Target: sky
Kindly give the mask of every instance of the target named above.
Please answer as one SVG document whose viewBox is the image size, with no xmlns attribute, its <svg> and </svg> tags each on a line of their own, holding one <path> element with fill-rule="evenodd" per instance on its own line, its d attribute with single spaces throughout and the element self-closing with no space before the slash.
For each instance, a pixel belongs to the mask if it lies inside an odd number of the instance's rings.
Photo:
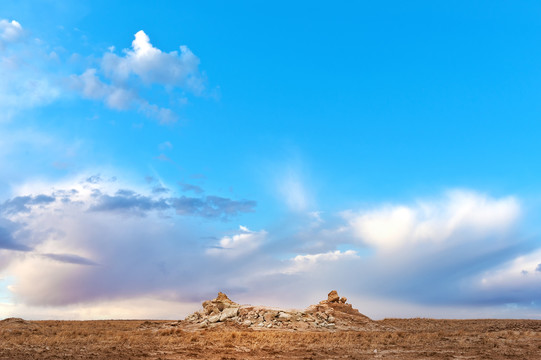
<svg viewBox="0 0 541 360">
<path fill-rule="evenodd" d="M 199 308 L 201 302 L 223 291 L 235 302 L 301 308 L 320 301 L 333 289 L 369 317 L 502 318 L 541 318 L 541 146 L 541 3 L 534 1 L 441 1 L 264 2 L 254 1 L 102 1 L 3 0 L 0 5 L 0 318 L 15 316 L 30 319 L 180 319 Z"/>
</svg>

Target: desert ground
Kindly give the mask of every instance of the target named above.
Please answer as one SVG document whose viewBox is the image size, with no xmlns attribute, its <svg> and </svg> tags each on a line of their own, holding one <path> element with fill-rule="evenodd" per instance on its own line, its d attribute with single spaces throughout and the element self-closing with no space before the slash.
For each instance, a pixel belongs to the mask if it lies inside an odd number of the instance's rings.
<svg viewBox="0 0 541 360">
<path fill-rule="evenodd" d="M 28 321 L 12 319 L 0 322 L 0 360 L 27 359 L 254 359 L 484 359 L 541 359 L 541 321 L 527 320 L 443 320 L 421 319 L 387 319 L 376 322 L 396 329 L 385 331 L 301 331 L 244 329 L 238 326 L 197 330 L 184 330 L 182 322 L 160 321 Z"/>
<path fill-rule="evenodd" d="M 175 359 L 419 359 L 541 359 L 541 320 L 441 320 L 420 318 L 372 320 L 357 311 L 344 298 L 334 297 L 337 292 L 330 292 L 328 299 L 303 311 L 278 309 L 236 304 L 221 293 L 213 300 L 205 301 L 201 310 L 180 321 L 117 320 L 83 321 L 28 321 L 18 318 L 10 318 L 0 321 L 0 359 Z"/>
</svg>

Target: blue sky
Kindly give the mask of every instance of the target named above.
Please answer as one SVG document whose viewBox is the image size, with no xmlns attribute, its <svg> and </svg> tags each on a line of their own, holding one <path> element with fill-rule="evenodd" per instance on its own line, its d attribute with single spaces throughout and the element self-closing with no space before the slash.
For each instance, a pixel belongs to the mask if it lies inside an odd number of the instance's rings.
<svg viewBox="0 0 541 360">
<path fill-rule="evenodd" d="M 538 2 L 459 1 L 447 4 L 426 1 L 344 2 L 336 5 L 322 2 L 195 2 L 163 1 L 153 5 L 143 1 L 6 1 L 0 5 L 0 300 L 0 315 L 30 318 L 177 318 L 197 308 L 200 301 L 225 290 L 235 301 L 301 307 L 319 300 L 334 287 L 369 316 L 497 317 L 541 317 L 541 245 L 538 217 L 541 213 L 540 159 L 541 31 Z"/>
</svg>

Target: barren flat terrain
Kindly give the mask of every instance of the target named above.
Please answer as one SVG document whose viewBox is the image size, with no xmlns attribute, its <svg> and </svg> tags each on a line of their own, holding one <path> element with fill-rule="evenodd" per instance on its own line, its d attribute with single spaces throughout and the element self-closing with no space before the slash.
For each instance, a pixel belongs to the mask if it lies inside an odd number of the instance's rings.
<svg viewBox="0 0 541 360">
<path fill-rule="evenodd" d="M 26 321 L 19 319 L 7 319 L 0 322 L 0 359 L 199 359 L 370 359 L 374 358 L 395 359 L 541 359 L 541 320 L 443 320 L 421 319 L 387 319 L 374 322 L 387 330 L 353 331 L 336 330 L 302 331 L 282 329 L 251 329 L 233 323 L 202 329 L 192 329 L 185 321 L 128 321 L 122 320 L 100 321 Z"/>
</svg>

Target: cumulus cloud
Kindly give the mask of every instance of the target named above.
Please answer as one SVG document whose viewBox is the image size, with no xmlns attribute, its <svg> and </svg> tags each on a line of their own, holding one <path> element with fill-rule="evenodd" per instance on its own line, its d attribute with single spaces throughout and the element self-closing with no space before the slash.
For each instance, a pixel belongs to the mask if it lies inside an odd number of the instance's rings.
<svg viewBox="0 0 541 360">
<path fill-rule="evenodd" d="M 100 60 L 81 73 L 65 76 L 70 66 L 54 52 L 50 52 L 49 45 L 42 41 L 22 42 L 26 32 L 20 23 L 15 20 L 0 19 L 0 76 L 3 80 L 0 84 L 0 120 L 10 120 L 21 111 L 50 104 L 64 94 L 73 90 L 85 98 L 103 102 L 107 107 L 119 111 L 134 110 L 146 117 L 156 119 L 163 124 L 171 123 L 177 121 L 177 114 L 169 107 L 185 102 L 186 91 L 199 97 L 205 89 L 205 77 L 199 70 L 199 60 L 187 46 L 180 46 L 179 51 L 164 52 L 152 45 L 147 35 L 142 30 L 136 34 L 131 49 L 125 49 L 121 56 L 109 51 Z M 159 88 L 167 93 L 167 97 L 171 98 L 169 106 L 150 102 L 140 93 L 152 86 Z"/>
<path fill-rule="evenodd" d="M 296 231 L 292 234 L 282 234 L 278 244 L 266 249 L 283 254 L 293 252 L 297 254 L 275 269 L 273 282 L 288 282 L 306 288 L 321 287 L 324 282 L 330 286 L 341 286 L 347 292 L 416 303 L 430 306 L 500 304 L 504 302 L 491 302 L 481 289 L 479 279 L 480 274 L 498 267 L 516 257 L 526 254 L 534 245 L 520 230 L 522 209 L 519 200 L 514 196 L 495 197 L 469 190 L 453 190 L 431 199 L 420 199 L 410 203 L 386 204 L 341 212 L 338 218 L 319 213 L 315 216 L 295 216 L 296 224 L 284 223 L 278 231 L 285 226 Z M 539 262 L 538 258 L 527 268 L 516 271 L 522 277 L 521 270 L 527 270 L 530 276 Z M 518 291 L 506 300 L 512 299 L 518 303 L 524 303 Z M 303 271 L 304 267 L 311 270 Z"/>
<path fill-rule="evenodd" d="M 150 39 L 146 33 L 141 30 L 135 34 L 135 38 L 132 43 L 132 49 L 128 49 L 124 51 L 124 56 L 119 56 L 113 53 L 106 53 L 102 60 L 102 67 L 106 76 L 118 83 L 126 82 L 130 76 L 135 75 L 141 79 L 145 84 L 157 84 L 182 88 L 195 93 L 200 94 L 204 89 L 204 80 L 198 68 L 200 61 L 187 46 L 180 46 L 180 53 L 176 51 L 166 53 L 155 47 L 150 43 Z"/>
<path fill-rule="evenodd" d="M 368 249 L 367 254 L 356 267 L 356 271 L 363 273 L 370 272 L 371 276 L 359 280 L 357 288 L 368 290 L 374 294 L 430 304 L 483 303 L 484 296 L 477 284 L 479 274 L 500 265 L 525 252 L 529 246 L 528 241 L 518 231 L 521 209 L 519 201 L 513 196 L 497 198 L 473 191 L 454 190 L 445 193 L 443 197 L 429 200 L 418 200 L 411 204 L 386 204 L 366 209 L 342 213 L 347 225 L 342 231 L 346 243 Z M 521 301 L 520 296 L 516 296 L 515 301 Z"/>
<path fill-rule="evenodd" d="M 420 201 L 412 206 L 402 205 L 388 205 L 372 210 L 356 212 L 344 212 L 344 216 L 348 221 L 354 233 L 361 241 L 369 246 L 382 250 L 392 250 L 421 243 L 441 243 L 465 233 L 468 237 L 480 238 L 505 233 L 516 221 L 520 215 L 520 206 L 516 198 L 510 197 L 499 199 L 493 199 L 485 195 L 469 191 L 455 190 L 445 194 L 445 198 L 436 202 Z"/>
<path fill-rule="evenodd" d="M 176 115 L 171 109 L 150 103 L 139 94 L 140 85 L 145 86 L 159 85 L 170 91 L 174 89 L 191 92 L 196 95 L 201 95 L 204 89 L 204 78 L 199 69 L 199 60 L 187 46 L 180 46 L 180 52 L 173 51 L 168 53 L 162 51 L 151 44 L 149 38 L 142 30 L 135 34 L 131 49 L 124 49 L 122 57 L 110 51 L 104 55 L 98 68 L 90 68 L 79 75 L 72 75 L 71 79 L 73 88 L 80 92 L 85 98 L 103 101 L 109 108 L 117 110 L 135 109 L 147 117 L 157 119 L 162 123 L 171 123 L 176 121 Z"/>
</svg>

